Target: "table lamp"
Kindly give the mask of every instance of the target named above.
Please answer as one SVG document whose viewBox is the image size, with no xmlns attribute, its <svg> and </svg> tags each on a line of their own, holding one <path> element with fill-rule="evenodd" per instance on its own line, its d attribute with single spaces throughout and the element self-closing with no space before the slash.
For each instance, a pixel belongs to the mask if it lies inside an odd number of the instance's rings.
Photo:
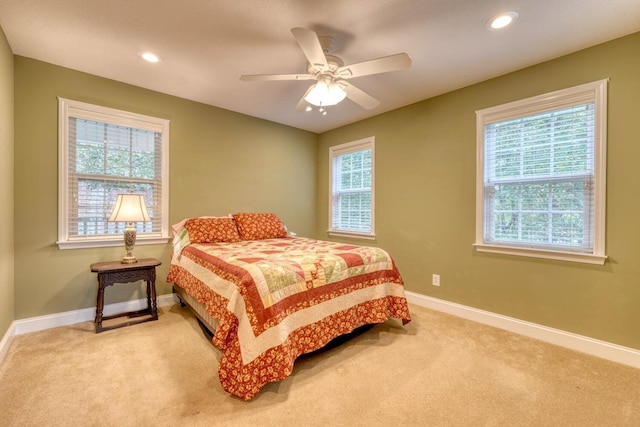
<svg viewBox="0 0 640 427">
<path fill-rule="evenodd" d="M 136 239 L 137 231 L 133 223 L 141 221 L 151 221 L 145 205 L 144 196 L 139 194 L 119 194 L 112 212 L 108 220 L 110 222 L 127 222 L 127 226 L 124 230 L 124 242 L 126 251 L 126 255 L 122 258 L 121 263 L 126 265 L 138 262 L 132 252 L 134 248 Z"/>
</svg>

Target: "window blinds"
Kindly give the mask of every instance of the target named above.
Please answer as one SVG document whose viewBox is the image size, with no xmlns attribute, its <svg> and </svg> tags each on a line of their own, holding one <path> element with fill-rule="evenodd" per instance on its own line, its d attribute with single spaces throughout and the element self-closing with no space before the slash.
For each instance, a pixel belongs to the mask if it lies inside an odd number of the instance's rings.
<svg viewBox="0 0 640 427">
<path fill-rule="evenodd" d="M 333 228 L 347 231 L 364 232 L 370 232 L 371 226 L 371 150 L 369 149 L 335 157 L 334 162 L 333 190 L 334 206 L 332 221 Z"/>
<path fill-rule="evenodd" d="M 68 192 L 68 228 L 69 238 L 100 235 L 121 234 L 126 224 L 122 223 L 108 223 L 107 219 L 119 193 L 130 193 L 143 194 L 151 222 L 136 222 L 137 232 L 148 234 L 160 234 L 162 225 L 162 133 L 160 132 L 70 116 L 68 124 L 68 163 L 69 167 Z"/>
<path fill-rule="evenodd" d="M 594 166 L 594 138 L 595 102 L 582 102 L 577 104 L 549 110 L 523 117 L 509 118 L 484 125 L 484 242 L 491 244 L 519 244 L 535 247 L 539 246 L 579 252 L 591 252 L 593 248 Z"/>
</svg>

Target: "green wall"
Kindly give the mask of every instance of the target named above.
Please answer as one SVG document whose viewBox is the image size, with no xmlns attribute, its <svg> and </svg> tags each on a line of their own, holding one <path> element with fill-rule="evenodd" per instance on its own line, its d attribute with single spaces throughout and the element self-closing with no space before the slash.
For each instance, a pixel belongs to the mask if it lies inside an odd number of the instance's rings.
<svg viewBox="0 0 640 427">
<path fill-rule="evenodd" d="M 0 207 L 0 229 L 2 233 L 0 240 L 0 340 L 4 336 L 14 319 L 14 181 L 13 177 L 14 165 L 14 64 L 13 55 L 3 32 L 0 27 Z"/>
<path fill-rule="evenodd" d="M 57 181 L 58 177 L 57 96 L 159 117 L 171 120 L 170 143 L 170 222 L 174 223 L 188 216 L 205 215 L 223 215 L 240 211 L 273 212 L 280 216 L 290 229 L 303 236 L 311 236 L 315 231 L 315 181 L 317 158 L 317 135 L 281 125 L 22 57 L 15 57 L 15 236 L 15 318 L 20 319 L 95 306 L 96 278 L 88 269 L 92 262 L 121 259 L 124 248 L 107 248 L 59 250 L 55 243 L 57 238 Z M 136 246 L 136 257 L 157 257 L 164 263 L 158 270 L 158 294 L 171 292 L 170 286 L 164 282 L 170 260 L 171 244 Z M 142 297 L 138 285 L 121 285 L 108 289 L 106 303 Z"/>
<path fill-rule="evenodd" d="M 408 290 L 423 294 L 626 346 L 640 349 L 640 253 L 638 249 L 640 208 L 637 186 L 640 181 L 640 132 L 638 128 L 640 109 L 640 32 L 629 36 L 412 105 L 320 135 L 318 150 L 318 237 L 326 238 L 328 210 L 328 147 L 372 135 L 376 137 L 376 244 L 390 251 L 397 262 Z M 475 236 L 475 111 L 480 109 L 604 78 L 610 78 L 608 102 L 608 143 L 606 251 L 609 258 L 604 266 L 477 253 L 472 246 Z M 441 287 L 431 286 L 432 273 L 441 274 Z"/>
</svg>

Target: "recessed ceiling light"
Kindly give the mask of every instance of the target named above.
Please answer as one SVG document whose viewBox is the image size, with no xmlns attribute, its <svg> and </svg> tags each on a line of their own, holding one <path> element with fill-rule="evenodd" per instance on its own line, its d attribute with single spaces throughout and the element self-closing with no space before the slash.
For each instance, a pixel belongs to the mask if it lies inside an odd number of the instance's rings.
<svg viewBox="0 0 640 427">
<path fill-rule="evenodd" d="M 514 11 L 508 11 L 499 14 L 492 18 L 489 22 L 489 28 L 494 29 L 501 29 L 506 27 L 512 24 L 519 16 L 518 12 Z"/>
<path fill-rule="evenodd" d="M 157 63 L 161 61 L 161 58 L 155 54 L 151 52 L 146 51 L 144 52 L 140 52 L 138 53 L 140 57 L 141 57 L 146 61 L 154 63 Z"/>
</svg>

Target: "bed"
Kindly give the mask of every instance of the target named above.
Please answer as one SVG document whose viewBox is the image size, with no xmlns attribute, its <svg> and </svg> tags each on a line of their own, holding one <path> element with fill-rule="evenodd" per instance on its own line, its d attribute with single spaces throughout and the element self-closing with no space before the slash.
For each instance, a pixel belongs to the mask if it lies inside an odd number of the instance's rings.
<svg viewBox="0 0 640 427">
<path fill-rule="evenodd" d="M 228 217 L 209 217 L 191 218 L 174 226 L 174 249 L 167 279 L 179 296 L 213 332 L 212 343 L 222 351 L 218 372 L 222 387 L 228 392 L 245 400 L 251 399 L 268 383 L 282 380 L 291 374 L 295 360 L 301 355 L 320 349 L 337 338 L 365 325 L 381 323 L 395 317 L 405 324 L 411 321 L 401 276 L 391 256 L 380 248 L 332 242 L 289 236 L 283 224 L 274 214 L 239 213 Z"/>
</svg>

